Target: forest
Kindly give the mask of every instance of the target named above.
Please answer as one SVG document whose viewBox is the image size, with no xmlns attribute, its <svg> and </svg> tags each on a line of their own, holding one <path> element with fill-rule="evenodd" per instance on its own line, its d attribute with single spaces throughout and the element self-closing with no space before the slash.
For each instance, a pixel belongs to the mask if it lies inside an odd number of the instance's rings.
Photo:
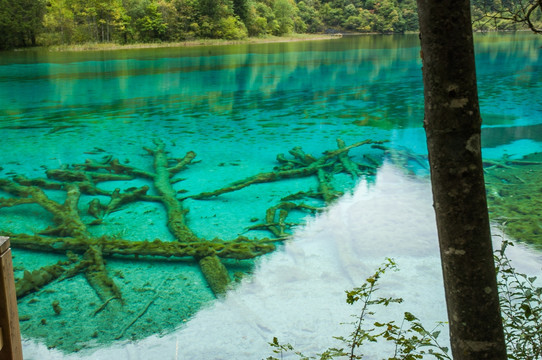
<svg viewBox="0 0 542 360">
<path fill-rule="evenodd" d="M 294 33 L 401 33 L 418 30 L 416 0 L 306 0 L 302 1 L 286 0 L 0 0 L 0 49 L 66 44 L 97 43 L 109 42 L 121 44 L 159 42 L 175 42 L 206 38 L 235 40 L 250 37 L 283 36 Z M 529 20 L 540 21 L 540 9 L 532 6 L 537 4 L 535 0 L 521 1 L 477 0 L 472 2 L 472 13 L 475 30 L 516 30 L 529 27 L 529 23 L 522 21 L 522 16 L 529 12 Z"/>
</svg>

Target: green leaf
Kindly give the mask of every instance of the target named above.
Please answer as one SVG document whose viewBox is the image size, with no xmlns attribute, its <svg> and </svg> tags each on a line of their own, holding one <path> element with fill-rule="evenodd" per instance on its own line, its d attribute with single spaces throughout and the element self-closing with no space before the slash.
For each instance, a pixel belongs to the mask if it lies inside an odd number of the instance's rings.
<svg viewBox="0 0 542 360">
<path fill-rule="evenodd" d="M 532 310 L 529 304 L 523 303 L 520 307 L 524 312 L 524 313 L 527 318 L 531 316 L 532 312 Z"/>
<path fill-rule="evenodd" d="M 409 321 L 410 322 L 417 320 L 418 320 L 413 314 L 409 312 L 405 312 L 404 315 L 405 320 Z"/>
</svg>

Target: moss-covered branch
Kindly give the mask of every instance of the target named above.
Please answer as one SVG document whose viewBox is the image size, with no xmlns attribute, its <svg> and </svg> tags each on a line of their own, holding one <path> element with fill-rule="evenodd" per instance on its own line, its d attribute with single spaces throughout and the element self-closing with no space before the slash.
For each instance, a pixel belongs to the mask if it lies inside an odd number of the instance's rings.
<svg viewBox="0 0 542 360">
<path fill-rule="evenodd" d="M 28 186 L 20 185 L 12 181 L 4 179 L 0 179 L 0 189 L 12 195 L 27 199 L 19 201 L 22 203 L 35 203 L 39 205 L 44 209 L 53 215 L 54 227 L 50 227 L 41 233 L 61 236 L 88 237 L 88 233 L 85 226 L 81 220 L 79 214 L 77 207 L 80 195 L 79 188 L 74 184 L 70 184 L 66 185 L 66 199 L 64 204 L 60 204 L 50 199 L 39 187 L 33 186 Z"/>
<path fill-rule="evenodd" d="M 186 224 L 185 215 L 188 211 L 182 207 L 182 203 L 176 197 L 176 191 L 172 188 L 171 178 L 173 174 L 178 172 L 192 161 L 196 155 L 194 152 L 190 152 L 182 159 L 178 160 L 177 164 L 171 168 L 169 166 L 169 160 L 165 152 L 165 144 L 161 141 L 157 140 L 155 143 L 157 147 L 153 149 L 146 148 L 147 152 L 154 157 L 154 165 L 155 173 L 153 177 L 154 186 L 160 196 L 161 201 L 166 209 L 167 217 L 167 227 L 176 239 L 186 241 L 197 241 L 197 237 L 193 233 Z"/>
<path fill-rule="evenodd" d="M 304 204 L 298 204 L 291 202 L 283 202 L 270 208 L 266 211 L 265 224 L 257 224 L 249 227 L 249 230 L 260 230 L 265 229 L 271 232 L 276 237 L 280 239 L 288 237 L 290 235 L 285 230 L 295 224 L 286 223 L 286 219 L 290 212 L 294 210 L 306 210 L 313 212 L 321 211 L 321 209 L 316 207 Z"/>
<path fill-rule="evenodd" d="M 91 160 L 87 160 L 82 164 L 76 164 L 72 167 L 77 170 L 91 171 L 95 171 L 104 170 L 107 174 L 111 174 L 128 175 L 132 179 L 135 177 L 139 177 L 148 179 L 152 179 L 155 175 L 153 173 L 146 171 L 130 166 L 119 163 L 121 162 L 117 159 L 114 159 L 109 162 L 105 164 L 99 163 L 95 161 Z"/>
<path fill-rule="evenodd" d="M 87 160 L 83 163 L 47 171 L 47 179 L 28 179 L 18 175 L 12 180 L 0 179 L 0 190 L 13 196 L 9 198 L 0 198 L 0 208 L 35 203 L 53 215 L 53 225 L 33 235 L 4 233 L 12 238 L 13 247 L 39 251 L 61 253 L 72 252 L 83 254 L 83 260 L 68 270 L 61 264 L 45 267 L 35 274 L 26 275 L 27 280 L 40 278 L 43 284 L 66 274 L 83 273 L 105 305 L 113 299 L 121 299 L 120 291 L 109 276 L 103 260 L 103 256 L 149 256 L 165 258 L 181 258 L 192 257 L 197 261 L 212 291 L 218 296 L 223 295 L 229 285 L 230 277 L 220 258 L 249 259 L 271 252 L 275 249 L 273 242 L 288 237 L 287 231 L 293 224 L 286 221 L 290 212 L 294 210 L 319 211 L 315 207 L 286 200 L 267 210 L 264 224 L 255 225 L 250 229 L 268 229 L 277 239 L 250 240 L 242 236 L 231 241 L 201 239 L 191 230 L 186 221 L 187 210 L 183 206 L 183 199 L 179 199 L 173 185 L 182 179 L 174 177 L 195 161 L 196 154 L 190 150 L 181 158 L 169 157 L 163 142 L 156 139 L 154 148 L 144 148 L 153 158 L 153 172 L 122 164 L 111 156 L 104 162 Z M 202 199 L 241 189 L 253 184 L 276 181 L 291 178 L 313 176 L 320 183 L 317 191 L 301 192 L 285 198 L 300 200 L 310 197 L 317 197 L 329 203 L 341 194 L 333 188 L 332 181 L 335 174 L 341 172 L 357 176 L 360 172 L 360 165 L 354 162 L 348 155 L 349 150 L 367 144 L 381 144 L 367 140 L 348 146 L 338 139 L 338 149 L 326 152 L 318 159 L 304 152 L 300 146 L 289 151 L 291 158 L 287 159 L 284 155 L 277 155 L 279 166 L 271 172 L 263 173 L 235 182 L 228 186 L 212 192 L 190 196 L 195 199 Z M 96 218 L 90 225 L 100 224 L 104 217 L 126 205 L 143 201 L 153 201 L 162 203 L 165 209 L 168 229 L 177 241 L 171 242 L 155 241 L 129 241 L 106 236 L 93 237 L 81 219 L 79 204 L 81 194 L 109 197 L 109 202 L 103 205 L 97 197 L 91 200 L 88 207 L 88 214 Z M 149 186 L 134 187 L 123 190 L 118 188 L 113 191 L 103 190 L 96 185 L 105 181 L 130 181 L 137 179 L 151 180 Z M 45 190 L 66 191 L 65 201 L 61 203 L 51 200 Z M 27 287 L 35 289 L 39 286 L 27 281 Z M 157 195 L 147 195 L 152 186 Z"/>
<path fill-rule="evenodd" d="M 241 236 L 231 241 L 214 240 L 210 241 L 202 240 L 198 242 L 165 242 L 157 239 L 153 241 L 134 241 L 109 238 L 110 237 L 91 238 L 84 241 L 69 237 L 50 237 L 37 235 L 17 234 L 5 232 L 0 232 L 0 236 L 9 236 L 13 247 L 30 250 L 64 254 L 69 251 L 80 253 L 84 253 L 91 247 L 100 247 L 103 256 L 152 256 L 166 258 L 183 258 L 188 257 L 201 258 L 212 255 L 217 257 L 241 260 L 254 258 L 271 252 L 275 250 L 274 240 L 265 238 L 260 240 L 250 239 Z"/>
<path fill-rule="evenodd" d="M 144 186 L 140 188 L 134 188 L 128 189 L 122 193 L 118 188 L 114 190 L 111 194 L 111 199 L 107 206 L 105 206 L 104 211 L 105 215 L 106 215 L 117 210 L 124 205 L 134 202 L 147 199 L 146 195 L 149 188 L 148 186 Z"/>
<path fill-rule="evenodd" d="M 305 177 L 317 174 L 320 168 L 333 165 L 332 163 L 328 163 L 328 161 L 345 153 L 354 148 L 369 144 L 379 144 L 384 142 L 373 142 L 371 139 L 360 142 L 331 151 L 326 151 L 323 156 L 317 159 L 304 153 L 301 148 L 297 147 L 290 151 L 297 161 L 289 161 L 285 160 L 284 156 L 279 155 L 280 163 L 287 163 L 287 170 L 278 170 L 271 172 L 261 173 L 233 183 L 226 187 L 210 192 L 204 192 L 199 194 L 188 196 L 185 198 L 200 199 L 206 199 L 242 189 L 253 184 L 264 183 L 277 181 L 283 179 Z"/>
<path fill-rule="evenodd" d="M 109 276 L 106 269 L 103 257 L 102 246 L 98 245 L 90 245 L 86 251 L 83 257 L 89 264 L 85 271 L 85 276 L 87 280 L 96 292 L 99 298 L 104 302 L 109 301 L 109 299 L 114 298 L 122 300 L 122 296 L 120 290 Z"/>
<path fill-rule="evenodd" d="M 22 279 L 16 279 L 16 294 L 19 299 L 30 293 L 37 291 L 42 287 L 57 279 L 67 271 L 67 266 L 71 263 L 66 261 L 60 261 L 55 264 L 46 266 L 39 269 L 32 271 L 25 270 Z"/>
<path fill-rule="evenodd" d="M 321 167 L 317 172 L 318 186 L 318 190 L 325 202 L 325 203 L 329 204 L 338 198 L 343 195 L 343 193 L 335 190 L 331 184 L 332 176 L 330 172 L 326 171 Z"/>
<path fill-rule="evenodd" d="M 351 159 L 346 152 L 344 152 L 340 154 L 339 153 L 338 158 L 344 169 L 347 173 L 349 173 L 355 180 L 362 173 L 360 170 L 359 165 L 352 161 Z M 337 139 L 337 144 L 339 149 L 343 149 L 347 147 L 346 146 L 345 142 L 341 139 Z"/>
<path fill-rule="evenodd" d="M 177 240 L 189 242 L 196 242 L 200 240 L 186 224 L 185 215 L 188 211 L 182 207 L 182 203 L 176 196 L 176 192 L 172 186 L 172 176 L 184 168 L 195 158 L 196 154 L 190 150 L 182 159 L 169 159 L 166 154 L 165 149 L 165 144 L 159 140 L 155 141 L 156 149 L 145 148 L 146 151 L 154 157 L 154 164 L 155 174 L 153 178 L 155 188 L 159 194 L 167 213 L 167 227 Z M 214 294 L 218 296 L 224 295 L 230 281 L 228 273 L 224 265 L 220 261 L 216 254 L 211 253 L 201 256 L 196 256 L 202 272 Z M 174 166 L 169 166 L 169 162 L 175 162 Z"/>
<path fill-rule="evenodd" d="M 72 277 L 76 275 L 88 267 L 90 263 L 87 261 L 81 261 L 77 255 L 68 252 L 68 260 L 64 261 L 58 261 L 56 264 L 44 266 L 38 269 L 31 271 L 25 270 L 22 278 L 16 279 L 16 294 L 19 299 L 33 292 L 37 291 L 41 288 L 58 279 L 60 280 Z"/>
</svg>

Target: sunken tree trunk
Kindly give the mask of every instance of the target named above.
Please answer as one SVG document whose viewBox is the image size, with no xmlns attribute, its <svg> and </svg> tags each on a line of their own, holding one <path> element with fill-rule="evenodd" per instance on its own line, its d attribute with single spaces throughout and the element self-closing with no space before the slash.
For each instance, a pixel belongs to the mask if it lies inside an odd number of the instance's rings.
<svg viewBox="0 0 542 360">
<path fill-rule="evenodd" d="M 476 359 L 507 359 L 498 296 L 481 155 L 481 122 L 477 91 L 470 9 L 469 0 L 417 0 L 420 24 L 425 104 L 425 115 L 424 126 L 426 130 L 434 204 L 437 222 L 453 357 L 457 360 Z"/>
</svg>

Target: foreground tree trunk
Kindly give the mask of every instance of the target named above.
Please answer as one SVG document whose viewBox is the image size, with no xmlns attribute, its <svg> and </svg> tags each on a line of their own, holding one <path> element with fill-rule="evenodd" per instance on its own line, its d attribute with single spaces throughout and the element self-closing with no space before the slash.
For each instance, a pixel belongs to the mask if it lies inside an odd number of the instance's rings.
<svg viewBox="0 0 542 360">
<path fill-rule="evenodd" d="M 423 68 L 425 106 L 424 126 L 426 130 L 434 204 L 436 214 L 453 356 L 455 360 L 507 359 L 499 304 L 483 173 L 480 138 L 481 124 L 477 91 L 469 0 L 417 0 L 420 24 Z"/>
</svg>

